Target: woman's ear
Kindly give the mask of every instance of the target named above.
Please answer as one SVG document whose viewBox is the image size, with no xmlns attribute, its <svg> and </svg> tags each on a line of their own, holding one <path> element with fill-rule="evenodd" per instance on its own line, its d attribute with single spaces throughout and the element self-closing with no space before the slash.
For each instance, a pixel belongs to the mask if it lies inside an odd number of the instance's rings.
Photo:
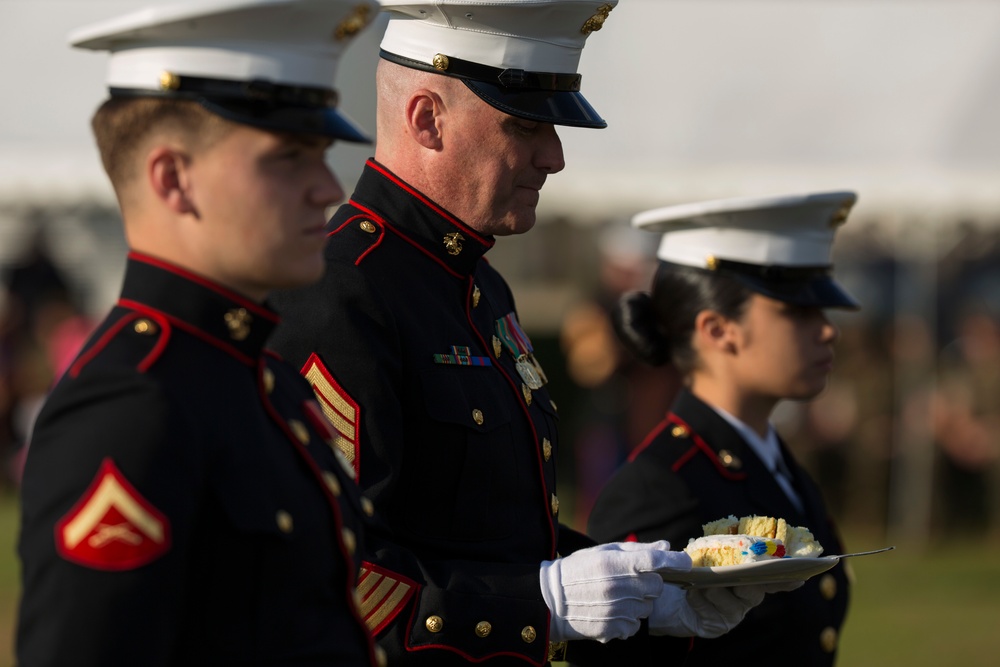
<svg viewBox="0 0 1000 667">
<path fill-rule="evenodd" d="M 710 310 L 705 310 L 698 313 L 695 320 L 695 338 L 697 347 L 705 352 L 710 350 L 730 354 L 734 354 L 737 350 L 737 324 L 732 320 L 723 316 L 718 312 Z"/>
<path fill-rule="evenodd" d="M 193 192 L 189 156 L 183 151 L 175 147 L 158 146 L 148 153 L 146 164 L 146 175 L 153 193 L 165 206 L 175 213 L 198 215 L 192 196 Z"/>
<path fill-rule="evenodd" d="M 421 88 L 410 97 L 405 108 L 407 128 L 409 133 L 417 143 L 426 148 L 433 150 L 439 150 L 443 147 L 442 131 L 444 108 L 443 100 L 437 92 Z"/>
</svg>

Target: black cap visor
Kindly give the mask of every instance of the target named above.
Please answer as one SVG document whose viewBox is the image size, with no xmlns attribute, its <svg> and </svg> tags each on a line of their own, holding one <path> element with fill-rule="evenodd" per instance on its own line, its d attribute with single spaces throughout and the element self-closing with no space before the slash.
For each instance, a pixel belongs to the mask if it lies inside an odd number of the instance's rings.
<svg viewBox="0 0 1000 667">
<path fill-rule="evenodd" d="M 762 277 L 733 272 L 724 272 L 728 275 L 744 285 L 751 290 L 773 299 L 799 306 L 825 308 L 837 308 L 853 310 L 860 310 L 860 303 L 849 294 L 830 275 L 823 275 L 805 280 L 773 280 Z"/>
<path fill-rule="evenodd" d="M 273 132 L 314 134 L 354 143 L 371 143 L 371 140 L 359 126 L 335 108 L 279 107 L 249 103 L 223 102 L 200 98 L 197 101 L 210 111 L 228 120 Z"/>
<path fill-rule="evenodd" d="M 510 90 L 502 85 L 467 79 L 463 79 L 464 83 L 483 100 L 492 106 L 510 115 L 535 121 L 568 126 L 592 128 L 598 129 L 607 127 L 607 123 L 598 114 L 580 92 L 570 91 L 526 90 Z"/>
<path fill-rule="evenodd" d="M 860 309 L 860 303 L 830 276 L 832 266 L 793 266 L 761 265 L 731 260 L 712 258 L 711 268 L 700 268 L 664 262 L 668 265 L 691 268 L 716 275 L 723 275 L 735 280 L 750 290 L 773 299 L 798 306 L 823 308 Z"/>
<path fill-rule="evenodd" d="M 332 89 L 282 85 L 260 80 L 244 81 L 208 78 L 182 75 L 169 75 L 161 84 L 161 90 L 110 88 L 112 97 L 164 97 L 196 101 L 209 111 L 231 121 L 274 132 L 315 134 L 354 143 L 372 143 L 363 129 L 346 116 L 337 110 L 338 94 Z"/>
<path fill-rule="evenodd" d="M 491 106 L 509 115 L 534 121 L 569 126 L 593 128 L 606 128 L 607 124 L 579 92 L 582 78 L 579 74 L 526 71 L 521 69 L 499 68 L 438 54 L 433 65 L 394 54 L 383 49 L 379 51 L 382 59 L 407 67 L 460 79 L 478 96 Z"/>
</svg>

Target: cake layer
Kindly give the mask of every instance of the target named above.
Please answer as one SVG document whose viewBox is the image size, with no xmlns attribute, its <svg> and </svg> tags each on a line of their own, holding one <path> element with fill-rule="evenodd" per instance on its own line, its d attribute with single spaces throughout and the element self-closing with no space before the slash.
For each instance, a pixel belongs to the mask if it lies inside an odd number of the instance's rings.
<svg viewBox="0 0 1000 667">
<path fill-rule="evenodd" d="M 785 547 L 779 540 L 749 535 L 712 535 L 691 540 L 685 550 L 691 558 L 693 567 L 733 565 L 785 557 Z"/>
</svg>

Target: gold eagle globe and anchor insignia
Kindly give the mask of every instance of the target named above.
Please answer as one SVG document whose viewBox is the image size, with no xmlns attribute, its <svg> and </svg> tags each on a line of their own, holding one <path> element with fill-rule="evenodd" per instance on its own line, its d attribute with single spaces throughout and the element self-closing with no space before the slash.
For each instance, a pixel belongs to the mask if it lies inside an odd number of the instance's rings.
<svg viewBox="0 0 1000 667">
<path fill-rule="evenodd" d="M 371 9 L 368 5 L 360 4 L 353 9 L 352 13 L 339 24 L 334 31 L 333 36 L 336 41 L 341 41 L 352 37 L 365 28 L 373 19 Z"/>
<path fill-rule="evenodd" d="M 445 248 L 450 255 L 456 256 L 460 254 L 463 248 L 461 242 L 465 240 L 461 233 L 457 232 L 451 232 L 444 236 L 443 241 Z"/>
<path fill-rule="evenodd" d="M 838 209 L 832 216 L 830 220 L 829 227 L 835 227 L 840 225 L 845 222 L 852 208 L 852 204 L 845 204 Z"/>
<path fill-rule="evenodd" d="M 585 22 L 581 29 L 581 33 L 589 36 L 592 32 L 601 30 L 610 13 L 613 9 L 613 5 L 605 4 L 597 8 L 596 13 Z"/>
<path fill-rule="evenodd" d="M 243 308 L 229 310 L 224 317 L 231 339 L 238 341 L 243 341 L 250 335 L 250 325 L 252 322 L 252 316 Z"/>
<path fill-rule="evenodd" d="M 433 57 L 432 62 L 432 66 L 436 69 L 443 71 L 449 70 L 450 62 L 448 56 L 438 53 Z"/>
</svg>

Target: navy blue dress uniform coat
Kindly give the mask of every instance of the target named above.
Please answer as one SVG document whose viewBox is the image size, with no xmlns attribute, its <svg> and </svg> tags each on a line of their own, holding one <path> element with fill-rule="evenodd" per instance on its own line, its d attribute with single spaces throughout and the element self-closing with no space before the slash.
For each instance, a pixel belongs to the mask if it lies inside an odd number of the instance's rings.
<svg viewBox="0 0 1000 667">
<path fill-rule="evenodd" d="M 792 474 L 794 487 L 803 503 L 803 511 L 799 512 L 752 449 L 725 419 L 688 391 L 682 390 L 667 416 L 602 490 L 589 518 L 588 533 L 599 541 L 634 539 L 640 541 L 668 539 L 673 548 L 683 548 L 691 538 L 703 535 L 702 524 L 728 516 L 764 515 L 783 518 L 791 525 L 808 527 L 828 554 L 844 553 L 840 539 L 817 486 L 781 444 L 783 457 Z M 782 655 L 793 656 L 796 665 L 834 665 L 838 635 L 848 608 L 849 588 L 843 562 L 827 572 L 811 579 L 795 591 L 768 595 L 735 629 L 715 640 L 695 639 L 685 665 L 715 666 L 736 656 L 773 653 L 778 646 Z"/>
<path fill-rule="evenodd" d="M 375 648 L 357 609 L 355 594 L 366 509 L 352 479 L 331 446 L 333 430 L 323 416 L 308 385 L 295 370 L 262 349 L 277 320 L 275 313 L 176 267 L 142 255 L 131 254 L 120 299 L 48 398 L 34 429 L 23 480 L 23 522 L 19 547 L 25 577 L 16 644 L 21 667 L 49 666 L 178 665 L 343 666 L 376 664 Z"/>
<path fill-rule="evenodd" d="M 325 280 L 306 289 L 275 295 L 275 304 L 288 326 L 277 331 L 270 344 L 308 378 L 340 430 L 342 448 L 355 465 L 363 493 L 374 502 L 378 517 L 360 587 L 366 620 L 392 664 L 441 666 L 479 662 L 490 665 L 540 665 L 547 662 L 549 614 L 539 588 L 539 563 L 593 542 L 560 526 L 556 474 L 558 409 L 540 381 L 544 372 L 531 362 L 530 342 L 517 325 L 514 301 L 505 280 L 483 258 L 495 241 L 479 234 L 371 159 L 349 202 L 331 220 Z"/>
</svg>

